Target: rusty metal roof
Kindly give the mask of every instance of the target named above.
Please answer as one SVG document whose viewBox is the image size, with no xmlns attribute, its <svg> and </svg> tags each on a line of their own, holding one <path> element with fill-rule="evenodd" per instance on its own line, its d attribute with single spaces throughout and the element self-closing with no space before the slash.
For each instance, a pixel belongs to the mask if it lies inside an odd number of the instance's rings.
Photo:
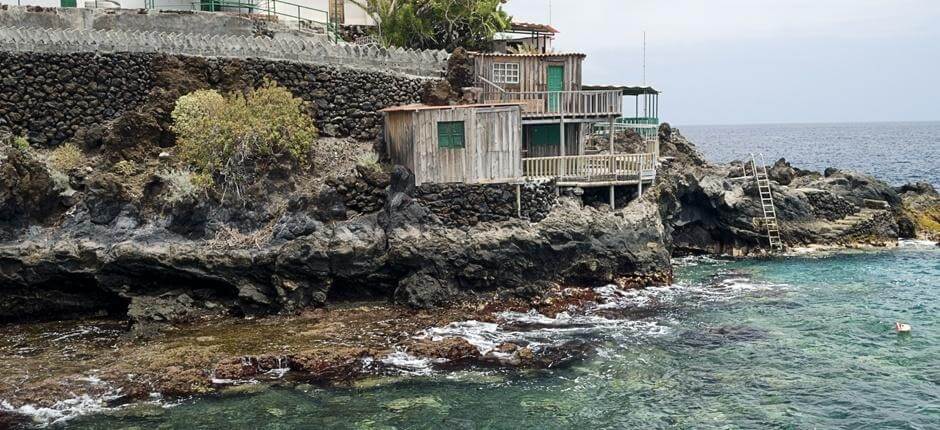
<svg viewBox="0 0 940 430">
<path fill-rule="evenodd" d="M 519 22 L 512 22 L 510 27 L 510 31 L 517 32 L 537 32 L 557 34 L 559 31 L 550 25 L 544 24 L 533 23 Z"/>
</svg>

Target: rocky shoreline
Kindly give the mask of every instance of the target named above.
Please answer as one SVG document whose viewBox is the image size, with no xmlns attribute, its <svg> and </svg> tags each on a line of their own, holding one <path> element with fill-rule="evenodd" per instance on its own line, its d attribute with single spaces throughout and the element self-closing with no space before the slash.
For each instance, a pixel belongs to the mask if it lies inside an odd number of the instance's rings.
<svg viewBox="0 0 940 430">
<path fill-rule="evenodd" d="M 126 321 L 101 319 L 25 324 L 10 324 L 0 327 L 0 350 L 5 356 L 18 358 L 2 362 L 0 422 L 54 421 L 85 413 L 149 401 L 163 402 L 194 396 L 240 392 L 245 385 L 276 384 L 352 385 L 371 377 L 420 374 L 431 371 L 449 371 L 472 368 L 541 369 L 563 367 L 588 357 L 594 348 L 584 341 L 532 342 L 509 336 L 506 341 L 472 342 L 453 331 L 461 326 L 488 326 L 491 333 L 500 330 L 516 334 L 550 325 L 554 328 L 578 327 L 573 318 L 595 314 L 607 318 L 624 318 L 631 310 L 616 303 L 623 290 L 612 286 L 598 289 L 553 287 L 537 300 L 495 295 L 432 310 L 420 310 L 379 302 L 350 304 L 328 309 L 312 308 L 293 315 L 272 316 L 258 319 L 208 318 L 195 323 L 164 325 L 159 332 L 144 340 L 130 334 Z M 636 280 L 623 279 L 628 285 Z"/>
<path fill-rule="evenodd" d="M 0 252 L 0 311 L 6 356 L 0 390 L 5 420 L 25 411 L 56 414 L 76 401 L 104 407 L 158 398 L 169 399 L 214 393 L 252 381 L 346 384 L 365 377 L 405 371 L 411 362 L 450 370 L 470 367 L 545 368 L 580 360 L 590 354 L 590 345 L 472 344 L 459 335 L 434 336 L 435 329 L 466 321 L 511 326 L 520 322 L 499 319 L 508 312 L 549 316 L 593 311 L 610 298 L 598 293 L 612 283 L 622 290 L 672 283 L 671 257 L 688 255 L 765 256 L 756 188 L 739 163 L 708 164 L 679 132 L 664 125 L 660 131 L 665 156 L 656 185 L 617 211 L 568 189 L 557 197 L 540 187 L 527 188 L 522 218 L 511 210 L 512 190 L 496 187 L 414 187 L 410 172 L 399 167 L 365 167 L 350 159 L 338 160 L 340 175 L 325 179 L 271 172 L 252 190 L 251 199 L 232 204 L 213 197 L 167 202 L 162 157 L 143 151 L 135 174 L 118 176 L 109 168 L 88 168 L 102 157 L 76 167 L 58 181 L 40 154 L 5 147 L 0 191 L 6 216 Z M 864 174 L 834 170 L 818 173 L 798 170 L 781 159 L 770 172 L 784 239 L 789 247 L 889 246 L 902 237 L 931 236 L 940 198 L 929 184 L 912 184 L 894 188 Z"/>
</svg>

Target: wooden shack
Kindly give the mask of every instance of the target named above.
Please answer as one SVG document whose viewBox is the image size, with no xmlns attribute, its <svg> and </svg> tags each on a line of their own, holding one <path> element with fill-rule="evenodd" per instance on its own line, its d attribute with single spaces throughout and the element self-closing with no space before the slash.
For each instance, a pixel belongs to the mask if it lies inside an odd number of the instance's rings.
<svg viewBox="0 0 940 430">
<path fill-rule="evenodd" d="M 582 62 L 586 55 L 579 53 L 500 54 L 488 53 L 473 53 L 476 76 L 482 78 L 484 91 L 491 92 L 494 86 L 505 91 L 517 93 L 542 93 L 550 91 L 580 91 L 582 79 Z"/>
<path fill-rule="evenodd" d="M 405 166 L 414 172 L 417 186 L 424 183 L 495 183 L 516 181 L 522 179 L 522 113 L 518 103 L 491 103 L 485 104 L 450 106 L 430 106 L 417 104 L 383 109 L 386 147 L 392 162 Z"/>
</svg>

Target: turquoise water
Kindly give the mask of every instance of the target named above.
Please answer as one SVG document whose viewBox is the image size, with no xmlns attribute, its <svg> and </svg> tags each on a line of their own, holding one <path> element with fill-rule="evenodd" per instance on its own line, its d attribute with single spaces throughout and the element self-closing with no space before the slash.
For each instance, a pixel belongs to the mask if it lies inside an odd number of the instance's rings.
<svg viewBox="0 0 940 430">
<path fill-rule="evenodd" d="M 940 429 L 940 248 L 926 245 L 908 245 L 892 250 L 794 257 L 755 261 L 685 260 L 674 287 L 616 294 L 609 307 L 587 316 L 529 333 L 502 333 L 546 342 L 576 338 L 597 344 L 596 354 L 568 368 L 533 372 L 481 370 L 390 378 L 367 387 L 325 390 L 307 386 L 272 388 L 257 393 L 214 397 L 186 402 L 170 408 L 142 407 L 71 420 L 67 427 L 87 429 L 139 428 L 219 429 L 242 428 L 279 429 L 323 428 L 394 429 L 449 428 L 453 429 L 650 428 L 805 428 Z M 912 335 L 897 335 L 892 328 L 896 319 L 913 324 Z"/>
</svg>

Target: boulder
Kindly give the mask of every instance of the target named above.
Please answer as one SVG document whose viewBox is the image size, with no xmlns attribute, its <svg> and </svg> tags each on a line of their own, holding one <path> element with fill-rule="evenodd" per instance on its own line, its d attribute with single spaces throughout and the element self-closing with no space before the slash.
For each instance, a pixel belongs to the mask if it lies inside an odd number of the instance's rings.
<svg viewBox="0 0 940 430">
<path fill-rule="evenodd" d="M 453 302 L 457 296 L 459 290 L 451 280 L 441 279 L 426 273 L 417 273 L 401 280 L 394 294 L 396 302 L 407 305 L 414 308 L 424 309 L 442 306 Z"/>
</svg>

